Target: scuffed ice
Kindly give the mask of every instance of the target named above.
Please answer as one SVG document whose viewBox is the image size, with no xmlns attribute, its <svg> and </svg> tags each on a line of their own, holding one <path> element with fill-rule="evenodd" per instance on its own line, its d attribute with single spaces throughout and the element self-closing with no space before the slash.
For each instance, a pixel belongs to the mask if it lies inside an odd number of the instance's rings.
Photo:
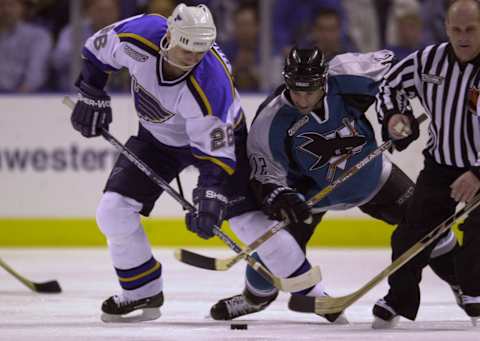
<svg viewBox="0 0 480 341">
<path fill-rule="evenodd" d="M 165 304 L 162 308 L 162 317 L 156 321 L 138 324 L 105 324 L 100 321 L 100 306 L 102 301 L 118 290 L 116 279 L 106 249 L 1 249 L 0 256 L 18 272 L 34 281 L 58 280 L 64 291 L 61 295 L 42 295 L 33 293 L 0 268 L 0 340 L 32 341 L 107 340 L 125 341 L 144 340 L 308 340 L 406 340 L 411 341 L 480 340 L 480 327 L 473 328 L 469 319 L 456 305 L 448 286 L 437 278 L 429 269 L 425 271 L 422 286 L 422 304 L 417 321 L 413 322 L 402 319 L 396 330 L 380 331 L 371 329 L 371 308 L 376 299 L 384 295 L 387 289 L 385 281 L 346 311 L 352 325 L 344 326 L 335 326 L 314 315 L 293 313 L 286 309 L 288 295 L 283 293 L 267 310 L 241 319 L 248 324 L 248 330 L 231 330 L 229 322 L 218 322 L 205 318 L 211 305 L 221 298 L 239 293 L 243 286 L 244 264 L 239 264 L 227 272 L 216 272 L 198 269 L 182 264 L 175 260 L 171 249 L 155 249 L 155 256 L 162 262 L 165 279 Z M 318 249 L 309 251 L 309 256 L 313 264 L 320 265 L 328 292 L 332 295 L 344 295 L 357 289 L 388 264 L 390 255 L 388 250 L 340 250 Z M 232 255 L 228 250 L 207 249 L 195 251 L 223 257 Z"/>
</svg>

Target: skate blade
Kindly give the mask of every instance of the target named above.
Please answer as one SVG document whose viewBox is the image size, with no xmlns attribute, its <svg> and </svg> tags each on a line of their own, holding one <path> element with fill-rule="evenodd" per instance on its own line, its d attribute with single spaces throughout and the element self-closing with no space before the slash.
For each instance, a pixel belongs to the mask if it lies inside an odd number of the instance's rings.
<svg viewBox="0 0 480 341">
<path fill-rule="evenodd" d="M 397 326 L 397 325 L 399 321 L 399 316 L 397 316 L 392 319 L 393 320 L 388 321 L 375 317 L 373 322 L 372 323 L 372 328 L 375 329 L 392 329 Z"/>
<path fill-rule="evenodd" d="M 347 318 L 344 313 L 341 313 L 334 321 L 330 322 L 335 325 L 348 325 L 349 323 L 348 319 Z"/>
<path fill-rule="evenodd" d="M 157 319 L 161 316 L 160 308 L 143 308 L 141 314 L 133 315 L 136 313 L 138 313 L 138 311 L 131 312 L 130 314 L 122 315 L 115 315 L 106 313 L 102 313 L 101 320 L 106 323 L 132 323 L 145 321 L 149 321 Z"/>
<path fill-rule="evenodd" d="M 478 325 L 478 321 L 479 317 L 471 317 L 471 322 L 473 327 L 477 327 Z"/>
</svg>

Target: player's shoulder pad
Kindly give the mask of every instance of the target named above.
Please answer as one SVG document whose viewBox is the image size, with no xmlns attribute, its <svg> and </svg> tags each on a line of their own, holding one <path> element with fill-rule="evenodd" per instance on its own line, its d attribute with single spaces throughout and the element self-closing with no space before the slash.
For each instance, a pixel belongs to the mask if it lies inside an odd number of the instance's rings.
<svg viewBox="0 0 480 341">
<path fill-rule="evenodd" d="M 201 61 L 189 76 L 187 80 L 187 84 L 191 92 L 202 110 L 204 115 L 213 115 L 225 121 L 229 110 L 234 100 L 236 95 L 229 62 L 215 44 L 205 55 Z"/>
<path fill-rule="evenodd" d="M 366 77 L 376 81 L 380 80 L 390 68 L 394 59 L 394 53 L 389 50 L 382 50 L 368 53 L 347 53 L 338 55 L 329 62 L 329 76 L 348 75 Z"/>
<path fill-rule="evenodd" d="M 167 31 L 167 20 L 165 17 L 158 15 L 152 14 L 150 15 L 141 15 L 131 20 L 123 22 L 114 28 L 114 30 L 121 41 L 128 42 L 136 46 L 154 56 L 158 56 L 160 41 Z"/>
<path fill-rule="evenodd" d="M 330 61 L 329 66 L 328 92 L 331 94 L 354 94 L 374 96 L 378 90 L 378 86 L 391 67 L 394 59 L 394 53 L 388 50 L 382 50 L 369 53 L 349 53 L 338 55 Z"/>
</svg>

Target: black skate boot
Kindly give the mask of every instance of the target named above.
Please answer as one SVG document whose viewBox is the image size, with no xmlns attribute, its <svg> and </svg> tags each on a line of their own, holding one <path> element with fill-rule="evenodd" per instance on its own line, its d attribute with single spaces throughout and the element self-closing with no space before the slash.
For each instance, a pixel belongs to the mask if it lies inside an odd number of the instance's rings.
<svg viewBox="0 0 480 341">
<path fill-rule="evenodd" d="M 388 305 L 386 301 L 382 298 L 376 302 L 373 308 L 374 321 L 372 323 L 372 329 L 391 329 L 395 327 L 398 323 L 400 316 L 395 312 L 393 308 Z"/>
<path fill-rule="evenodd" d="M 223 299 L 222 299 L 212 306 L 210 312 L 211 317 L 215 320 L 231 320 L 238 317 L 264 310 L 269 304 L 275 300 L 278 295 L 278 291 L 276 291 L 271 295 L 263 297 L 257 296 L 251 293 L 246 289 L 244 289 L 243 293 L 238 295 Z"/>
<path fill-rule="evenodd" d="M 160 308 L 163 304 L 164 299 L 162 291 L 159 294 L 149 297 L 133 301 L 128 300 L 120 295 L 115 295 L 104 301 L 101 308 L 102 310 L 101 320 L 104 322 L 136 322 L 154 320 L 160 317 Z M 124 316 L 136 311 L 138 311 L 141 310 L 141 315 L 129 316 Z"/>
<path fill-rule="evenodd" d="M 463 304 L 462 293 L 462 291 L 460 287 L 456 285 L 450 285 L 450 287 L 454 295 L 457 305 L 463 310 L 465 310 L 465 308 Z"/>
<path fill-rule="evenodd" d="M 463 295 L 462 298 L 464 309 L 467 314 L 471 319 L 474 326 L 476 326 L 477 322 L 480 318 L 480 296 L 476 296 L 476 297 L 473 296 Z"/>
</svg>

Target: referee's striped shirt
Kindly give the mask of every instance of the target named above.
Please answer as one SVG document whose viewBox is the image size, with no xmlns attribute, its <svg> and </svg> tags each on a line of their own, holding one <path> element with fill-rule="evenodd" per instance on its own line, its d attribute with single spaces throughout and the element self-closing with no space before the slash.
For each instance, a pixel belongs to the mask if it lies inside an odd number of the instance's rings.
<svg viewBox="0 0 480 341">
<path fill-rule="evenodd" d="M 380 86 L 377 98 L 376 107 L 380 122 L 387 115 L 408 111 L 408 98 L 418 97 L 431 120 L 429 128 L 429 138 L 426 149 L 427 153 L 434 158 L 437 163 L 450 166 L 463 167 L 478 166 L 480 147 L 480 132 L 476 108 L 469 102 L 469 98 L 478 93 L 480 78 L 480 56 L 468 63 L 461 64 L 454 55 L 453 49 L 449 43 L 443 43 L 429 46 L 410 55 L 394 66 L 389 72 Z"/>
</svg>

